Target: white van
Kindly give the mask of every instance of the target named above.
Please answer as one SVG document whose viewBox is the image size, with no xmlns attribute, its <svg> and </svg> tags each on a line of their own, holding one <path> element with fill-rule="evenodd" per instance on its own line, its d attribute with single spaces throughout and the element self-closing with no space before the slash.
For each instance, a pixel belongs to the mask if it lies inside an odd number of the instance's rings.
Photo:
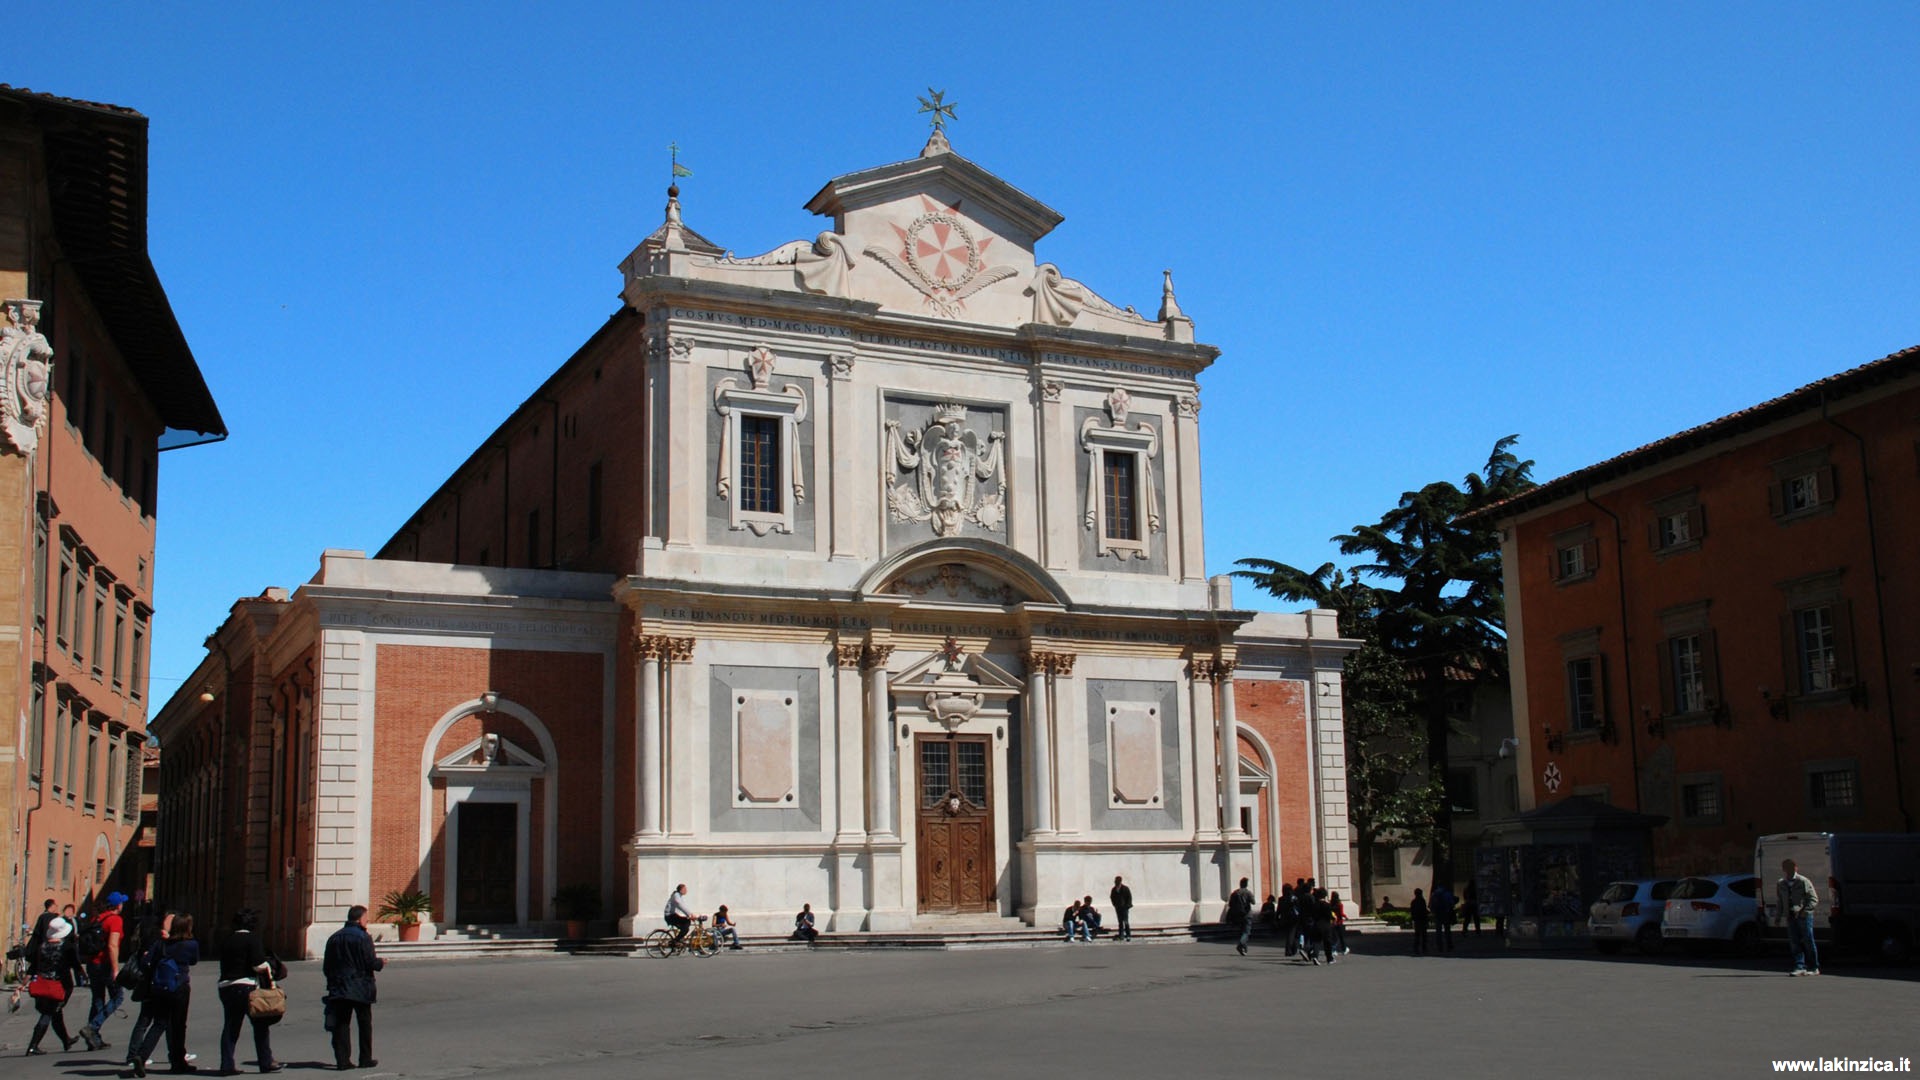
<svg viewBox="0 0 1920 1080">
<path fill-rule="evenodd" d="M 1762 882 L 1762 919 L 1768 939 L 1785 939 L 1786 931 L 1777 891 L 1782 859 L 1792 858 L 1799 872 L 1811 880 L 1819 897 L 1813 918 L 1815 938 L 1844 951 L 1861 951 L 1906 960 L 1920 942 L 1920 834 L 1832 833 L 1808 832 L 1762 836 L 1755 844 L 1755 872 Z"/>
</svg>

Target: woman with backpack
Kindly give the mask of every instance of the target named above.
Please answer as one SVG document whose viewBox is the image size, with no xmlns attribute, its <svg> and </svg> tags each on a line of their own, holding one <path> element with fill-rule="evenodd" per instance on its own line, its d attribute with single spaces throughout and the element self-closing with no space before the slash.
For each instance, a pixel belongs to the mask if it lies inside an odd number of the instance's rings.
<svg viewBox="0 0 1920 1080">
<path fill-rule="evenodd" d="M 199 961 L 199 946 L 193 935 L 193 917 L 187 913 L 173 916 L 167 936 L 152 946 L 147 954 L 147 970 L 141 1016 L 135 1027 L 145 1027 L 138 1042 L 129 1046 L 129 1071 L 121 1073 L 122 1077 L 145 1078 L 147 1061 L 165 1030 L 171 1072 L 190 1073 L 199 1071 L 187 1061 L 185 1044 L 186 1022 L 190 1001 L 190 968 Z"/>
<path fill-rule="evenodd" d="M 69 1034 L 65 1024 L 63 1010 L 77 982 L 85 979 L 85 970 L 74 942 L 72 924 L 63 918 L 56 918 L 48 924 L 44 941 L 37 952 L 29 958 L 31 966 L 28 990 L 39 1014 L 25 1055 L 45 1054 L 38 1046 L 50 1025 L 62 1042 L 63 1050 L 70 1051 L 75 1041 Z"/>
<path fill-rule="evenodd" d="M 221 1075 L 236 1075 L 235 1050 L 243 1022 L 250 1022 L 258 1067 L 261 1073 L 278 1072 L 284 1067 L 275 1060 L 270 1044 L 270 1028 L 280 1017 L 251 1016 L 250 1001 L 254 990 L 263 986 L 271 988 L 286 969 L 269 955 L 256 931 L 258 926 L 258 912 L 251 908 L 244 908 L 233 915 L 233 928 L 222 944 L 218 992 L 224 1015 L 221 1043 Z"/>
</svg>

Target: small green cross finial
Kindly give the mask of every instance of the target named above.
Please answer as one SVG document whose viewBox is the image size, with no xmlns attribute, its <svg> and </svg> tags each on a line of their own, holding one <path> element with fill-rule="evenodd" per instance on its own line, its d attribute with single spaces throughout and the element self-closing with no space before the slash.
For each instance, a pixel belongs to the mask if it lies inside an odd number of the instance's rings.
<svg viewBox="0 0 1920 1080">
<path fill-rule="evenodd" d="M 690 169 L 680 164 L 677 159 L 679 148 L 676 141 L 669 144 L 671 159 L 671 166 L 670 177 L 674 179 L 685 177 L 690 177 L 694 174 Z"/>
<path fill-rule="evenodd" d="M 955 105 L 944 103 L 944 90 L 935 90 L 929 87 L 928 96 L 919 96 L 920 108 L 916 111 L 923 114 L 931 113 L 930 122 L 934 131 L 942 131 L 947 120 L 956 119 Z"/>
</svg>

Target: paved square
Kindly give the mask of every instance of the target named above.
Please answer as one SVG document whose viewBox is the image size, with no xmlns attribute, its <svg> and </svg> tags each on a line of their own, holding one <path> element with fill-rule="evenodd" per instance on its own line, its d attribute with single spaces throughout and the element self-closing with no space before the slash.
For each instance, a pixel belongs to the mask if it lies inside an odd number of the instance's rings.
<svg viewBox="0 0 1920 1080">
<path fill-rule="evenodd" d="M 1580 954 L 1517 954 L 1470 940 L 1456 955 L 1419 958 L 1402 952 L 1411 939 L 1393 934 L 1359 942 L 1356 954 L 1327 969 L 1287 961 L 1277 947 L 1257 945 L 1248 959 L 1215 944 L 1111 944 L 957 951 L 725 953 L 710 959 L 553 958 L 395 963 L 381 977 L 375 1023 L 378 1069 L 359 1077 L 541 1077 L 558 1080 L 655 1075 L 678 1077 L 887 1077 L 1250 1076 L 1274 1073 L 1328 1077 L 1639 1076 L 1769 1076 L 1774 1057 L 1920 1057 L 1920 971 L 1859 965 L 1833 966 L 1819 979 L 1788 978 L 1782 961 L 1609 958 Z M 286 984 L 294 1007 L 273 1038 L 290 1080 L 331 1060 L 320 1021 L 318 964 L 304 963 Z M 5 1060 L 0 1076 L 110 1077 L 114 1054 L 54 1054 L 33 1061 Z M 217 1064 L 218 1014 L 209 985 L 197 985 L 188 1039 L 203 1068 Z M 0 1023 L 8 1058 L 19 1054 L 31 1025 L 31 1005 Z M 106 1034 L 123 1046 L 129 1021 L 115 1019 Z"/>
</svg>

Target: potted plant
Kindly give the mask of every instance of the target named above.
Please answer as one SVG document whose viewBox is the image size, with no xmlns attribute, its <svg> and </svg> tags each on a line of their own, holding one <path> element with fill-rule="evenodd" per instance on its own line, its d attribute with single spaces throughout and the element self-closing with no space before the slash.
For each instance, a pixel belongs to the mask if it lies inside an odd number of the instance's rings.
<svg viewBox="0 0 1920 1080">
<path fill-rule="evenodd" d="M 587 936 L 588 923 L 600 916 L 602 903 L 599 885 L 583 882 L 563 886 L 553 899 L 555 914 L 567 922 L 567 936 L 571 939 L 579 939 Z"/>
<path fill-rule="evenodd" d="M 418 941 L 421 919 L 431 916 L 432 900 L 430 895 L 417 890 L 395 890 L 384 897 L 375 917 L 383 921 L 390 921 L 397 924 L 400 942 Z"/>
</svg>

